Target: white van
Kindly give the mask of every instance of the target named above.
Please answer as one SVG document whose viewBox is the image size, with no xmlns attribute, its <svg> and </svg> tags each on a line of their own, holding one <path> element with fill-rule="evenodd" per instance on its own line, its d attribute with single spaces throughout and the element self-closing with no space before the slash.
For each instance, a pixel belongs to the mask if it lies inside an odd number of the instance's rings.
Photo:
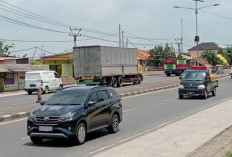
<svg viewBox="0 0 232 157">
<path fill-rule="evenodd" d="M 29 95 L 33 94 L 31 93 L 38 90 L 40 87 L 44 94 L 47 94 L 49 91 L 61 89 L 63 88 L 63 85 L 60 76 L 54 71 L 27 71 L 25 75 L 25 91 L 28 92 Z"/>
</svg>

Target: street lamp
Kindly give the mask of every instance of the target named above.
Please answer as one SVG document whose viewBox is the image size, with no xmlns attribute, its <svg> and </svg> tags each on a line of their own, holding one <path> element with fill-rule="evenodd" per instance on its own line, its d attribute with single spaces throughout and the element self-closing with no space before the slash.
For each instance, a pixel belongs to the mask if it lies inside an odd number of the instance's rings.
<svg viewBox="0 0 232 157">
<path fill-rule="evenodd" d="M 194 10 L 196 15 L 196 35 L 194 40 L 197 44 L 197 66 L 199 66 L 199 50 L 198 46 L 200 38 L 199 39 L 198 30 L 198 11 L 202 9 L 215 6 L 219 6 L 221 4 L 215 4 L 211 5 L 198 8 L 198 2 L 205 2 L 202 0 L 194 0 L 192 1 L 196 1 L 196 3 L 195 8 L 183 7 L 178 6 L 174 6 L 174 8 L 178 8 L 189 9 Z"/>
</svg>

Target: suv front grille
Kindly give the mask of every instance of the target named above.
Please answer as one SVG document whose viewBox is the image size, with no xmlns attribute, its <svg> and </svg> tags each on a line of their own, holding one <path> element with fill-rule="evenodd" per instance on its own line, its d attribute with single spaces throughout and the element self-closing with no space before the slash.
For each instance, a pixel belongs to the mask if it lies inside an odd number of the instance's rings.
<svg viewBox="0 0 232 157">
<path fill-rule="evenodd" d="M 61 117 L 57 116 L 52 116 L 48 117 L 44 116 L 36 116 L 35 123 L 38 125 L 55 125 L 59 123 L 59 118 Z"/>
</svg>

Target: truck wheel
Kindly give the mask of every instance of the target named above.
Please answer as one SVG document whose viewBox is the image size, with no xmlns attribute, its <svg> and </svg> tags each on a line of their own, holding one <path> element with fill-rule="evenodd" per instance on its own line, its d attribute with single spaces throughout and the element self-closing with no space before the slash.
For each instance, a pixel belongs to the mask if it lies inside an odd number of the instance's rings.
<svg viewBox="0 0 232 157">
<path fill-rule="evenodd" d="M 171 74 L 170 73 L 166 73 L 166 76 L 171 76 Z"/>
<path fill-rule="evenodd" d="M 215 88 L 212 92 L 212 96 L 216 96 L 216 90 Z"/>
<path fill-rule="evenodd" d="M 179 95 L 179 99 L 183 99 L 185 97 L 183 95 Z"/>
<path fill-rule="evenodd" d="M 205 99 L 209 98 L 208 97 L 207 90 L 205 90 L 203 97 Z"/>
<path fill-rule="evenodd" d="M 28 95 L 31 95 L 32 93 L 32 91 L 28 91 Z"/>
<path fill-rule="evenodd" d="M 121 76 L 119 76 L 117 81 L 117 85 L 118 87 L 122 87 L 123 85 L 123 80 Z"/>
<path fill-rule="evenodd" d="M 117 78 L 115 77 L 112 79 L 113 83 L 112 81 L 112 86 L 113 88 L 117 88 Z"/>
</svg>

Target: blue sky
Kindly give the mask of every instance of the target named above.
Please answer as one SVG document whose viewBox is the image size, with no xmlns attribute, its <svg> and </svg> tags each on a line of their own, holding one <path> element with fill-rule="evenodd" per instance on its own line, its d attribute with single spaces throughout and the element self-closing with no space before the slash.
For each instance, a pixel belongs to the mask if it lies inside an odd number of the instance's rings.
<svg viewBox="0 0 232 157">
<path fill-rule="evenodd" d="M 118 25 L 120 24 L 125 33 L 125 37 L 130 41 L 129 47 L 136 47 L 140 49 L 150 49 L 157 45 L 167 43 L 173 43 L 174 48 L 178 48 L 174 41 L 181 36 L 181 19 L 183 20 L 184 46 L 185 51 L 195 45 L 193 40 L 196 33 L 195 24 L 195 15 L 194 10 L 182 9 L 174 9 L 173 6 L 195 7 L 195 2 L 191 0 L 7 0 L 3 0 L 6 2 L 23 9 L 67 24 L 82 28 L 82 37 L 78 37 L 78 46 L 90 45 L 118 46 Z M 62 31 L 68 33 L 57 33 L 29 28 L 7 22 L 0 19 L 0 39 L 35 41 L 68 41 L 66 42 L 27 42 L 7 41 L 7 44 L 14 44 L 14 51 L 35 47 L 39 47 L 49 52 L 47 52 L 37 49 L 36 53 L 36 57 L 43 55 L 49 55 L 66 51 L 72 49 L 73 43 L 73 38 L 69 36 L 69 27 L 60 27 L 42 22 L 35 21 L 27 18 L 16 15 L 2 9 L 9 6 L 0 0 L 0 16 L 6 17 L 26 23 L 49 29 Z M 220 6 L 206 8 L 199 12 L 198 20 L 199 34 L 201 42 L 216 42 L 223 45 L 228 44 L 232 44 L 231 39 L 232 33 L 231 29 L 232 23 L 232 11 L 231 13 L 232 4 L 232 0 L 206 0 L 203 2 L 199 3 L 199 8 L 217 3 L 220 3 Z M 22 55 L 27 53 L 29 58 L 33 55 L 34 49 L 25 51 L 15 52 L 14 55 Z M 95 39 L 99 37 L 104 40 Z M 155 40 L 157 39 L 166 39 L 164 40 Z M 141 39 L 137 37 L 146 38 Z"/>
</svg>

